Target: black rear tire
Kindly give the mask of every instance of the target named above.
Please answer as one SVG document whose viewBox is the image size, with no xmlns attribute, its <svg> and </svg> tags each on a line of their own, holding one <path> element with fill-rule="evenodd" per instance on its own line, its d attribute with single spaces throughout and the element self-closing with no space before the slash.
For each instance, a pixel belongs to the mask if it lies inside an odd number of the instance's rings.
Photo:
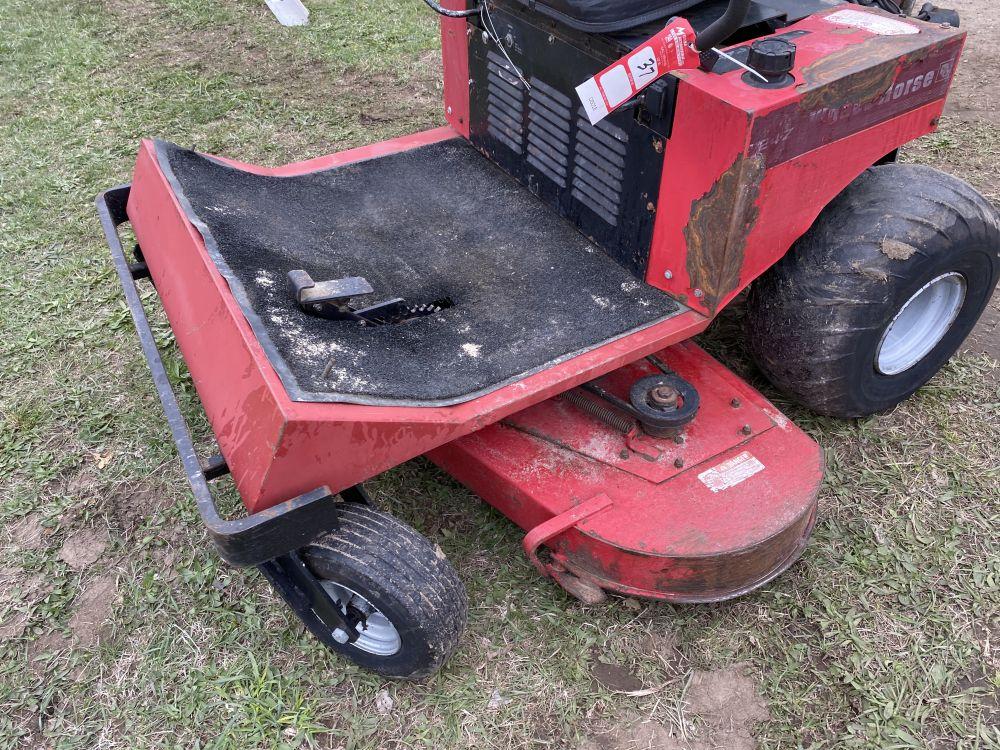
<svg viewBox="0 0 1000 750">
<path fill-rule="evenodd" d="M 928 167 L 905 164 L 889 164 L 868 169 L 823 211 L 813 226 L 774 267 L 753 283 L 747 302 L 747 336 L 751 353 L 761 370 L 775 386 L 819 414 L 848 418 L 865 416 L 891 409 L 927 382 L 950 358 L 972 330 L 987 305 L 1000 277 L 1000 221 L 997 210 L 967 183 Z M 887 366 L 887 333 L 907 303 L 930 284 L 958 289 L 953 295 L 954 317 L 940 338 L 925 336 L 929 349 L 899 372 Z M 905 330 L 898 322 L 894 336 Z"/>
<path fill-rule="evenodd" d="M 392 653 L 385 653 L 387 638 L 365 642 L 361 638 L 353 643 L 337 643 L 324 638 L 328 646 L 361 666 L 388 677 L 414 679 L 426 677 L 438 670 L 457 645 L 466 622 L 467 602 L 465 589 L 454 569 L 441 552 L 424 536 L 391 515 L 359 503 L 343 503 L 337 530 L 324 535 L 302 551 L 303 560 L 328 591 L 350 591 L 361 596 L 392 624 L 398 636 L 398 649 Z"/>
</svg>

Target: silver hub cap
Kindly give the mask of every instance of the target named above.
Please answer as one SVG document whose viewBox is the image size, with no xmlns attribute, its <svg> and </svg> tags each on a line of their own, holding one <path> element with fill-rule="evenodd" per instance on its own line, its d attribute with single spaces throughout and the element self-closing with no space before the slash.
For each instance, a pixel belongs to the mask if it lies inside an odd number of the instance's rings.
<svg viewBox="0 0 1000 750">
<path fill-rule="evenodd" d="M 345 615 L 349 606 L 366 615 L 364 624 L 359 623 L 357 627 L 359 635 L 353 646 L 365 652 L 380 656 L 390 656 L 398 652 L 401 646 L 401 641 L 398 631 L 391 621 L 364 597 L 346 586 L 325 579 L 320 585 Z"/>
<path fill-rule="evenodd" d="M 885 375 L 895 375 L 910 369 L 932 351 L 950 329 L 963 305 L 967 287 L 965 278 L 957 272 L 949 272 L 933 279 L 916 292 L 903 306 L 891 321 L 881 339 L 876 354 L 876 370 Z"/>
</svg>

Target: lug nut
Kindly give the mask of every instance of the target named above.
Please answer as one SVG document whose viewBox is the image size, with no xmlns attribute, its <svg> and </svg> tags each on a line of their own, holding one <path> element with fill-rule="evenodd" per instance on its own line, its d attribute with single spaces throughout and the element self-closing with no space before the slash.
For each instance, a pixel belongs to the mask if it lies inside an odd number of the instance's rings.
<svg viewBox="0 0 1000 750">
<path fill-rule="evenodd" d="M 672 279 L 673 275 L 671 271 L 669 270 L 665 270 L 663 275 L 665 279 Z"/>
<path fill-rule="evenodd" d="M 346 631 L 341 628 L 337 628 L 332 631 L 332 636 L 335 641 L 342 644 L 349 642 L 349 635 Z"/>
<path fill-rule="evenodd" d="M 674 460 L 674 466 L 679 469 L 683 467 L 684 466 L 684 462 L 683 458 L 679 457 Z"/>
<path fill-rule="evenodd" d="M 750 425 L 746 423 L 742 428 L 741 432 L 745 435 L 749 435 L 752 433 L 752 429 Z"/>
<path fill-rule="evenodd" d="M 730 403 L 733 408 L 738 408 L 742 405 L 741 404 L 740 400 L 737 398 L 733 398 Z"/>
</svg>

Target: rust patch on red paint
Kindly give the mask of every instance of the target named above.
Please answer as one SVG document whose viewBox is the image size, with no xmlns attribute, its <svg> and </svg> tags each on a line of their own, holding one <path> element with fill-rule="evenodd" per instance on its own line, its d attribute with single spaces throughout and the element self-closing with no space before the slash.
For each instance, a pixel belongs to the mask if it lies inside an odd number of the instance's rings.
<svg viewBox="0 0 1000 750">
<path fill-rule="evenodd" d="M 708 193 L 693 203 L 689 221 L 684 230 L 687 247 L 687 270 L 691 286 L 702 291 L 702 302 L 709 311 L 714 312 L 722 299 L 736 288 L 739 283 L 747 239 L 759 217 L 757 202 L 765 170 L 762 158 L 740 155 L 729 169 L 724 172 Z"/>
<path fill-rule="evenodd" d="M 837 108 L 850 104 L 861 105 L 876 101 L 885 94 L 894 83 L 901 68 L 921 61 L 952 37 L 959 36 L 954 30 L 945 31 L 933 27 L 919 34 L 894 36 L 874 36 L 858 44 L 850 45 L 819 59 L 802 70 L 802 81 L 796 89 L 803 95 L 799 104 L 802 109 Z"/>
</svg>

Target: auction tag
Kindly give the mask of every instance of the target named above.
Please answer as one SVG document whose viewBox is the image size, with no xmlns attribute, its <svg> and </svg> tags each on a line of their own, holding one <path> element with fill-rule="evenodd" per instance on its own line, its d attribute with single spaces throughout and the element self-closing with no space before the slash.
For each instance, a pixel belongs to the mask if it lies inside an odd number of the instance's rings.
<svg viewBox="0 0 1000 750">
<path fill-rule="evenodd" d="M 690 24 L 682 19 L 674 19 L 661 31 L 634 50 L 576 88 L 591 124 L 595 124 L 656 80 L 673 70 L 697 67 L 701 61 L 693 45 L 696 35 Z"/>
<path fill-rule="evenodd" d="M 737 485 L 766 468 L 763 464 L 749 452 L 745 451 L 736 456 L 721 463 L 699 474 L 698 479 L 713 492 L 718 492 Z"/>
<path fill-rule="evenodd" d="M 861 29 L 879 35 L 889 36 L 915 34 L 919 33 L 920 29 L 913 25 L 893 18 L 889 18 L 875 13 L 848 9 L 835 12 L 823 17 L 825 21 Z"/>
</svg>

